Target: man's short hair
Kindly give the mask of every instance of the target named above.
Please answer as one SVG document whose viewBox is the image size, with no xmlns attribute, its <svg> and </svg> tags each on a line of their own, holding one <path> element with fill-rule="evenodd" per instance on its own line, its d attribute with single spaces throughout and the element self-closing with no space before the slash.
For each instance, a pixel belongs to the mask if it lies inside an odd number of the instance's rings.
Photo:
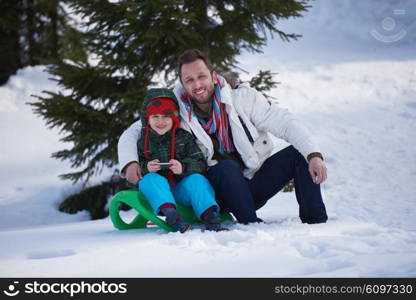
<svg viewBox="0 0 416 300">
<path fill-rule="evenodd" d="M 201 51 L 197 49 L 189 49 L 191 50 L 187 50 L 182 54 L 181 55 L 178 60 L 178 72 L 180 80 L 182 81 L 181 74 L 181 69 L 183 64 L 191 63 L 199 59 L 200 59 L 205 63 L 211 74 L 213 71 L 213 67 L 209 58 L 206 54 Z"/>
</svg>

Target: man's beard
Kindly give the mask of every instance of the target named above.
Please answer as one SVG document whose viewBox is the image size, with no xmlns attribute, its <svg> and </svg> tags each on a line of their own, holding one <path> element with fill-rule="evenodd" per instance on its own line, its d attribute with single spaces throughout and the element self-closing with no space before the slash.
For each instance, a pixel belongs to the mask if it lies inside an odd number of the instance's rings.
<svg viewBox="0 0 416 300">
<path fill-rule="evenodd" d="M 193 97 L 190 97 L 191 102 L 194 104 L 207 104 L 213 101 L 212 100 L 213 95 L 212 95 L 210 96 L 205 99 L 197 99 Z"/>
<path fill-rule="evenodd" d="M 200 104 L 207 104 L 211 102 L 212 102 L 214 93 L 214 87 L 213 85 L 209 91 L 208 89 L 208 94 L 207 98 L 203 99 L 198 99 L 191 96 L 190 93 L 188 93 L 189 97 L 192 102 L 193 103 L 197 105 Z"/>
</svg>

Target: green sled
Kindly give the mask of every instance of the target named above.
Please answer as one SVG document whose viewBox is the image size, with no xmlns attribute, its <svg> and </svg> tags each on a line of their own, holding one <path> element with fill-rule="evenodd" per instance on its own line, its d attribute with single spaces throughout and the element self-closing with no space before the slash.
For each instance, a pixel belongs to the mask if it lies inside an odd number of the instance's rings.
<svg viewBox="0 0 416 300">
<path fill-rule="evenodd" d="M 149 220 L 161 228 L 169 232 L 175 232 L 176 230 L 162 219 L 155 215 L 152 208 L 142 193 L 136 190 L 128 190 L 119 192 L 112 198 L 110 206 L 110 217 L 115 227 L 121 230 L 131 229 L 146 228 Z M 177 204 L 177 210 L 181 213 L 185 220 L 191 224 L 202 223 L 195 214 L 192 208 L 188 206 Z M 129 223 L 124 222 L 120 216 L 120 204 L 123 203 L 138 211 L 138 215 Z M 220 215 L 222 221 L 235 221 L 231 214 L 222 211 Z"/>
</svg>

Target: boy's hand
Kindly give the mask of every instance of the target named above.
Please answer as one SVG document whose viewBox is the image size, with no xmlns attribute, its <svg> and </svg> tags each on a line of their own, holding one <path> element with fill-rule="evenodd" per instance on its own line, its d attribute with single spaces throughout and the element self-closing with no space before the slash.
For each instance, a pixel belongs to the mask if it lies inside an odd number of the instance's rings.
<svg viewBox="0 0 416 300">
<path fill-rule="evenodd" d="M 178 160 L 172 159 L 168 162 L 172 165 L 169 168 L 174 174 L 179 175 L 182 173 L 183 169 L 182 170 L 182 165 Z"/>
<path fill-rule="evenodd" d="M 125 171 L 125 176 L 126 178 L 130 183 L 137 184 L 137 182 L 141 179 L 142 179 L 141 169 L 138 163 L 136 162 L 131 162 L 127 167 Z"/>
<path fill-rule="evenodd" d="M 147 166 L 148 170 L 148 171 L 152 173 L 157 172 L 161 170 L 161 168 L 159 164 L 160 163 L 159 159 L 155 159 L 153 160 L 148 162 Z"/>
</svg>

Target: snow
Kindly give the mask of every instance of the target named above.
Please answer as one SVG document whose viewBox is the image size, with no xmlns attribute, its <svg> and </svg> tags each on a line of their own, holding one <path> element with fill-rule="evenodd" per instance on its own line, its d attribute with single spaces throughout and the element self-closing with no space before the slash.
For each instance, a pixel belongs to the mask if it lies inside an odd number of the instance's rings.
<svg viewBox="0 0 416 300">
<path fill-rule="evenodd" d="M 228 224 L 231 231 L 217 233 L 202 231 L 200 227 L 184 234 L 165 232 L 158 228 L 119 231 L 113 227 L 109 218 L 91 221 L 86 212 L 70 215 L 59 212 L 56 207 L 65 197 L 79 190 L 80 186 L 58 180 L 57 175 L 70 171 L 70 164 L 50 158 L 50 154 L 69 146 L 59 141 L 59 129 L 47 129 L 44 121 L 34 114 L 26 102 L 37 101 L 29 95 L 40 95 L 42 90 L 57 91 L 56 84 L 48 79 L 43 67 L 29 67 L 20 71 L 0 88 L 0 241 L 0 277 L 412 277 L 416 276 L 416 224 L 415 213 L 416 195 L 416 89 L 415 20 L 415 5 L 409 1 L 386 1 L 376 6 L 376 1 L 354 1 L 320 1 L 313 1 L 314 8 L 303 18 L 281 24 L 305 35 L 301 41 L 288 43 L 273 40 L 262 55 L 244 54 L 241 58 L 243 68 L 253 73 L 260 69 L 272 69 L 281 83 L 272 93 L 282 107 L 286 107 L 307 125 L 321 144 L 329 171 L 329 179 L 321 186 L 329 217 L 327 224 L 302 225 L 297 216 L 298 208 L 294 193 L 279 193 L 257 213 L 266 223 L 252 225 Z M 397 31 L 406 30 L 406 37 L 394 43 L 378 42 L 370 33 L 372 29 L 383 30 L 376 25 L 388 16 L 396 18 Z M 134 211 L 123 212 L 125 220 L 134 218 Z M 397 9 L 405 9 L 406 15 L 393 15 Z"/>
</svg>

